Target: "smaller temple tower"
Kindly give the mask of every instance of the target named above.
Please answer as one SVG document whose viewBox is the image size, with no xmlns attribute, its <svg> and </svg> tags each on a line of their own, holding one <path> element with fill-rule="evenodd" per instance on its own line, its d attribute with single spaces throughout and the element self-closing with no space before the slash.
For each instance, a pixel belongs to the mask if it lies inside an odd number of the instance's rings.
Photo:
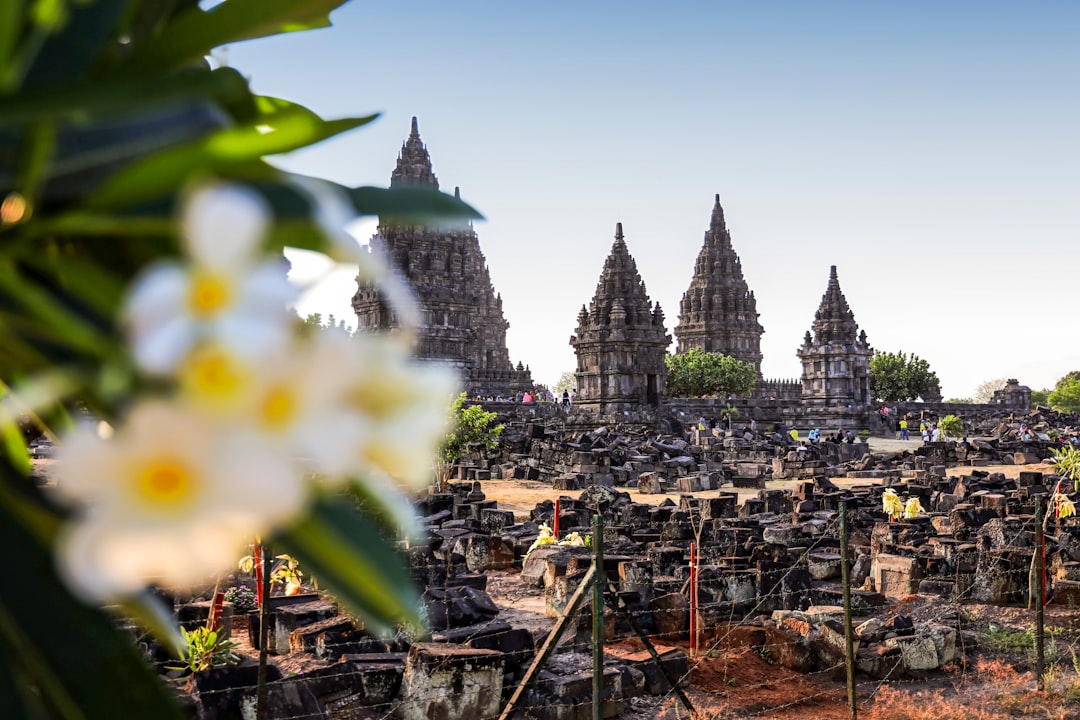
<svg viewBox="0 0 1080 720">
<path fill-rule="evenodd" d="M 697 259 L 691 284 L 681 299 L 679 322 L 675 329 L 678 352 L 684 353 L 695 347 L 702 351 L 720 353 L 754 365 L 759 375 L 762 358 L 760 343 L 764 330 L 759 320 L 754 293 L 750 290 L 744 278 L 739 257 L 734 250 L 718 194 L 716 196 L 710 224 Z"/>
<path fill-rule="evenodd" d="M 664 316 L 659 304 L 651 303 L 634 261 L 625 244 L 621 222 L 617 223 L 614 244 L 605 262 L 595 294 L 588 308 L 582 305 L 575 334 L 569 339 L 577 358 L 576 374 L 578 387 L 576 406 L 600 414 L 611 414 L 658 406 L 664 396 L 666 376 L 665 354 L 672 340 L 664 326 Z"/>
<path fill-rule="evenodd" d="M 832 266 L 827 287 L 815 316 L 812 333 L 808 331 L 797 354 L 802 363 L 802 401 L 809 406 L 831 406 L 842 412 L 858 413 L 871 403 L 869 362 L 873 352 L 867 341 L 865 331 L 860 331 L 838 281 L 836 266 Z M 837 415 L 835 424 L 842 426 L 853 424 L 856 418 Z M 822 418 L 821 424 L 830 424 L 827 418 Z"/>
</svg>

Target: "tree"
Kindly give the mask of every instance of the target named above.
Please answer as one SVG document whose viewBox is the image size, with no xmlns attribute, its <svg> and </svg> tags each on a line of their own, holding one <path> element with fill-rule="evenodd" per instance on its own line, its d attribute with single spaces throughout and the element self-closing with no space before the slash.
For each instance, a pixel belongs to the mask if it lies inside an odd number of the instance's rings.
<svg viewBox="0 0 1080 720">
<path fill-rule="evenodd" d="M 694 348 L 685 353 L 666 355 L 665 362 L 668 371 L 667 382 L 667 394 L 672 397 L 689 397 L 725 396 L 732 394 L 744 394 L 750 392 L 756 384 L 758 376 L 754 366 L 723 354 L 706 352 Z"/>
<path fill-rule="evenodd" d="M 870 386 L 873 397 L 883 402 L 895 402 L 913 400 L 925 394 L 932 382 L 937 382 L 937 374 L 930 370 L 928 362 L 913 354 L 909 356 L 902 351 L 897 353 L 876 351 L 870 362 Z"/>
<path fill-rule="evenodd" d="M 576 389 L 577 383 L 576 374 L 572 371 L 565 371 L 560 376 L 553 388 L 553 392 L 557 397 L 561 397 L 562 392 Z"/>
<path fill-rule="evenodd" d="M 1080 412 L 1080 371 L 1071 371 L 1058 380 L 1053 391 L 1049 394 L 1047 401 L 1054 410 L 1071 413 Z"/>
<path fill-rule="evenodd" d="M 451 421 L 451 428 L 445 437 L 439 452 L 440 464 L 438 470 L 439 479 L 442 484 L 448 479 L 450 467 L 463 458 L 471 446 L 479 446 L 486 450 L 496 448 L 505 425 L 495 423 L 498 413 L 486 411 L 478 404 L 466 406 L 467 396 L 463 391 L 453 402 L 450 407 Z"/>
<path fill-rule="evenodd" d="M 1031 394 L 1031 402 L 1032 406 L 1048 406 L 1049 402 L 1049 396 L 1052 391 L 1049 389 L 1045 388 L 1041 390 L 1033 390 Z"/>
<path fill-rule="evenodd" d="M 991 401 L 995 392 L 1002 389 L 1006 386 L 1007 380 L 1003 377 L 997 377 L 985 381 L 979 384 L 976 388 L 973 395 L 973 401 L 977 403 L 985 404 Z"/>
</svg>

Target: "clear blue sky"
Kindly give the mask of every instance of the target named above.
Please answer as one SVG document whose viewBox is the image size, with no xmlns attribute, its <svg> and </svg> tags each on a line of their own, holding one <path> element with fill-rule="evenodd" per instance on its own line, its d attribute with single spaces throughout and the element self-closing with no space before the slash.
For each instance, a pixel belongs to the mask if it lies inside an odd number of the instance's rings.
<svg viewBox="0 0 1080 720">
<path fill-rule="evenodd" d="M 984 379 L 1010 375 L 1037 389 L 1080 365 L 1076 278 L 1080 247 L 1080 6 L 1078 2 L 591 2 L 379 2 L 353 2 L 333 14 L 334 28 L 234 45 L 228 62 L 253 78 L 255 90 L 301 102 L 327 117 L 383 112 L 377 124 L 280 161 L 290 169 L 350 184 L 386 185 L 414 114 L 443 189 L 460 191 L 488 218 L 476 227 L 508 320 L 510 358 L 531 365 L 535 379 L 550 383 L 575 363 L 568 343 L 580 305 L 590 302 L 618 220 L 652 299 L 661 302 L 672 331 L 710 216 L 713 194 L 720 193 L 733 239 L 765 326 L 763 371 L 767 377 L 799 377 L 795 353 L 818 305 L 833 263 L 857 320 L 877 349 L 918 353 L 939 373 L 945 397 L 969 395 Z M 347 317 L 354 284 L 346 278 L 302 308 Z"/>
</svg>

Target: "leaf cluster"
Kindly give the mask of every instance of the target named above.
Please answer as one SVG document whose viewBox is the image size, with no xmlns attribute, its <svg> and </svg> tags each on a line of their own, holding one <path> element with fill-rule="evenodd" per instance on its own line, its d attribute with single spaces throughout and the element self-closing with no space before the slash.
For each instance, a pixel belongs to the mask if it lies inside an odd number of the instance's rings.
<svg viewBox="0 0 1080 720">
<path fill-rule="evenodd" d="M 453 402 L 450 409 L 452 421 L 451 429 L 447 434 L 442 445 L 440 453 L 442 461 L 446 464 L 451 464 L 461 460 L 471 447 L 479 447 L 485 449 L 493 449 L 498 446 L 499 439 L 504 429 L 504 425 L 496 423 L 497 413 L 485 411 L 481 405 L 467 405 L 467 394 L 461 393 Z"/>
<path fill-rule="evenodd" d="M 943 417 L 939 420 L 938 425 L 945 439 L 954 439 L 964 437 L 964 425 L 962 419 L 952 413 Z"/>
<path fill-rule="evenodd" d="M 240 659 L 233 653 L 236 643 L 230 639 L 221 637 L 220 633 L 205 626 L 199 626 L 191 630 L 181 628 L 181 632 L 186 645 L 185 659 L 186 663 L 182 666 L 173 666 L 172 669 L 185 669 L 191 672 L 200 672 L 213 668 L 235 664 Z"/>
<path fill-rule="evenodd" d="M 667 369 L 666 390 L 668 396 L 685 398 L 736 395 L 749 393 L 755 387 L 758 377 L 757 372 L 753 365 L 720 353 L 707 352 L 693 348 L 684 353 L 666 355 L 665 364 Z"/>
<path fill-rule="evenodd" d="M 937 383 L 937 375 L 931 370 L 928 362 L 914 354 L 908 355 L 902 351 L 896 353 L 876 351 L 870 361 L 870 387 L 872 396 L 878 401 L 889 402 L 900 402 L 912 400 L 924 395 L 932 383 Z"/>
<path fill-rule="evenodd" d="M 243 183 L 263 196 L 274 218 L 264 248 L 273 253 L 289 246 L 324 252 L 331 248 L 311 197 L 265 157 L 303 148 L 372 122 L 376 115 L 329 119 L 288 100 L 254 94 L 243 74 L 230 67 L 213 67 L 206 59 L 213 49 L 230 43 L 330 25 L 329 13 L 347 0 L 224 0 L 209 7 L 195 0 L 3 0 L 0 4 L 0 338 L 0 543 L 20 549 L 0 592 L 0 704 L 15 717 L 177 717 L 181 716 L 117 625 L 102 612 L 80 604 L 52 572 L 51 547 L 63 514 L 26 481 L 29 465 L 20 418 L 49 434 L 71 423 L 72 408 L 84 408 L 111 421 L 145 388 L 123 350 L 116 313 L 133 278 L 150 263 L 180 256 L 174 213 L 189 186 L 211 178 Z M 385 527 L 397 524 L 401 510 L 356 482 L 352 496 L 321 496 L 297 522 L 271 539 L 298 560 L 351 610 L 377 629 L 419 621 L 415 588 Z M 329 184 L 345 197 L 353 214 L 409 223 L 480 217 L 468 204 L 430 188 L 354 188 Z M 172 640 L 180 641 L 175 625 L 148 597 L 128 598 L 125 610 Z M 200 647 L 222 647 L 204 636 Z"/>
<path fill-rule="evenodd" d="M 1057 381 L 1054 390 L 1050 392 L 1046 400 L 1050 407 L 1060 412 L 1073 413 L 1080 412 L 1080 371 L 1071 371 Z"/>
</svg>

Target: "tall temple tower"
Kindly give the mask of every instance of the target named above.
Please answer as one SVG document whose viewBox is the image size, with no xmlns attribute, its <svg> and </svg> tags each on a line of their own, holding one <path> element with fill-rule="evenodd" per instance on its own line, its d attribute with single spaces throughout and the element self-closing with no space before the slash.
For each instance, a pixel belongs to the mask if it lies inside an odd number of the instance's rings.
<svg viewBox="0 0 1080 720">
<path fill-rule="evenodd" d="M 867 341 L 865 331 L 860 331 L 838 281 L 836 266 L 832 266 L 827 287 L 813 323 L 813 334 L 809 331 L 805 334 L 804 343 L 796 352 L 803 365 L 802 382 L 802 398 L 804 403 L 812 405 L 829 405 L 857 410 L 871 403 L 869 362 L 873 352 Z"/>
<path fill-rule="evenodd" d="M 653 306 L 624 240 L 622 226 L 618 222 L 612 250 L 605 262 L 594 297 L 588 308 L 582 305 L 575 334 L 569 339 L 577 358 L 577 406 L 602 414 L 607 414 L 641 409 L 645 406 L 658 406 L 665 391 L 666 371 L 664 357 L 671 340 L 664 326 L 664 316 L 659 304 Z"/>
<path fill-rule="evenodd" d="M 381 247 L 412 289 L 420 308 L 421 324 L 416 354 L 418 358 L 446 362 L 461 369 L 466 390 L 471 395 L 508 395 L 532 385 L 530 371 L 519 363 L 517 369 L 511 364 L 506 344 L 506 334 L 509 324 L 504 317 L 501 296 L 495 293 L 487 265 L 472 224 L 443 227 L 395 224 L 381 220 L 371 245 Z M 391 187 L 424 186 L 439 187 L 428 151 L 420 138 L 417 120 L 414 116 L 409 136 L 404 143 L 391 178 Z M 376 289 L 362 285 L 351 300 L 360 327 L 379 330 L 394 327 L 395 321 Z"/>
<path fill-rule="evenodd" d="M 692 280 L 680 303 L 680 318 L 675 330 L 678 352 L 682 353 L 694 348 L 704 351 L 721 353 L 754 365 L 759 375 L 762 357 L 760 345 L 764 330 L 759 320 L 754 293 L 749 289 L 742 272 L 740 259 L 733 249 L 730 233 L 727 229 L 719 195 L 716 195 L 709 229 L 705 234 L 704 244 L 698 256 Z"/>
</svg>

